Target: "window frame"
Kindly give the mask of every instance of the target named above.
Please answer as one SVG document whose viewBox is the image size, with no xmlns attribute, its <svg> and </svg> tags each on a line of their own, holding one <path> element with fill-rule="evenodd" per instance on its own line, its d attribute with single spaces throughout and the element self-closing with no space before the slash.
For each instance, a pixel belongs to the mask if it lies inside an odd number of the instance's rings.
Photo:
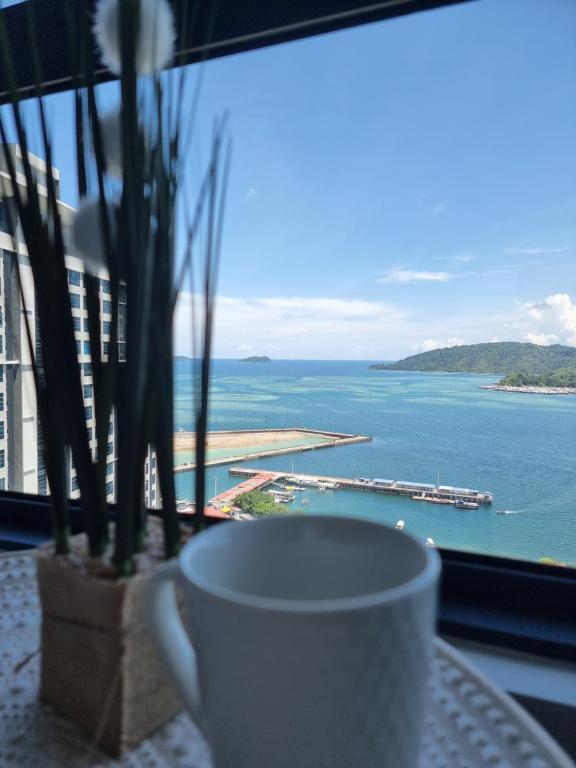
<svg viewBox="0 0 576 768">
<path fill-rule="evenodd" d="M 439 630 L 449 635 L 572 661 L 576 658 L 576 622 L 570 613 L 576 603 L 576 570 L 479 554 L 439 549 L 443 564 L 439 611 Z M 310 0 L 299 4 L 287 3 L 283 0 L 254 0 L 249 10 L 232 0 L 222 0 L 217 4 L 205 0 L 199 3 L 189 28 L 177 40 L 176 65 L 183 65 L 251 50 L 418 12 L 472 0 L 383 0 L 370 3 L 357 0 Z M 43 90 L 46 94 L 69 90 L 73 85 L 75 75 L 70 57 L 62 56 L 67 47 L 66 4 L 60 0 L 29 0 L 0 11 L 12 44 L 19 91 L 22 96 L 33 97 L 37 90 L 31 57 L 28 9 L 32 8 L 36 24 L 42 29 L 40 63 L 44 75 Z M 50 539 L 50 498 L 4 491 L 0 495 L 0 548 L 15 548 L 33 545 Z M 72 503 L 72 532 L 84 531 L 85 521 L 81 506 Z M 8 101 L 6 81 L 0 71 L 0 106 Z M 110 73 L 100 67 L 97 73 L 98 83 L 112 79 Z M 180 10 L 187 4 L 176 4 Z"/>
</svg>

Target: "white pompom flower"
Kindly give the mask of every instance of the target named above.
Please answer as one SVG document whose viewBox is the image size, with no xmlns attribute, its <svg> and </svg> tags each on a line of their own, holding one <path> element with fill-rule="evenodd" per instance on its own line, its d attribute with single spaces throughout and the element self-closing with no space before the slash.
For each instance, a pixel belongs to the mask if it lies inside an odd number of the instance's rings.
<svg viewBox="0 0 576 768">
<path fill-rule="evenodd" d="M 106 171 L 112 176 L 122 178 L 122 146 L 121 123 L 121 115 L 119 110 L 114 110 L 100 117 L 100 126 L 103 149 Z"/>
<path fill-rule="evenodd" d="M 72 222 L 72 240 L 78 256 L 83 260 L 86 270 L 95 275 L 107 268 L 105 241 L 102 218 L 100 212 L 100 199 L 84 198 L 81 202 Z M 112 240 L 114 238 L 116 229 L 116 209 L 115 205 L 109 205 L 109 222 Z"/>
<path fill-rule="evenodd" d="M 163 69 L 173 57 L 175 35 L 172 10 L 167 0 L 140 0 L 139 31 L 136 55 L 136 70 L 138 74 L 148 74 Z M 111 72 L 120 76 L 122 60 L 120 36 L 120 0 L 99 0 L 95 15 L 94 30 L 103 62 Z"/>
</svg>

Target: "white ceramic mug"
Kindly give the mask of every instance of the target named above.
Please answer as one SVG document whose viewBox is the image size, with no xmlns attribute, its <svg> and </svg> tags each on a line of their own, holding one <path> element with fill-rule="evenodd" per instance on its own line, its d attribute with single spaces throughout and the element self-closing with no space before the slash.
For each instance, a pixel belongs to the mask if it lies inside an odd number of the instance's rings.
<svg viewBox="0 0 576 768">
<path fill-rule="evenodd" d="M 433 639 L 437 584 L 440 570 L 439 556 L 407 534 L 372 521 L 339 517 L 296 515 L 217 525 L 189 541 L 176 563 L 165 566 L 153 580 L 150 599 L 151 624 L 161 652 L 188 709 L 205 734 L 211 749 L 215 768 L 411 768 L 416 765 L 422 733 Z M 178 579 L 183 588 L 189 623 L 190 637 L 181 623 L 176 604 L 175 584 Z"/>
</svg>

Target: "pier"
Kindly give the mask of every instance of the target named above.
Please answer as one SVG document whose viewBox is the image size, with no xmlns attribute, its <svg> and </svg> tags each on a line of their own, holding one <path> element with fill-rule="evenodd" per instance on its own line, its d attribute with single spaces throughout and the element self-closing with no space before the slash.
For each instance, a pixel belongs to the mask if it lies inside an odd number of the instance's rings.
<svg viewBox="0 0 576 768">
<path fill-rule="evenodd" d="M 263 471 L 258 471 L 250 475 L 248 479 L 242 482 L 230 489 L 219 494 L 211 499 L 209 503 L 212 507 L 222 508 L 223 507 L 232 506 L 236 498 L 245 493 L 258 490 L 284 477 L 283 473 Z"/>
<path fill-rule="evenodd" d="M 332 476 L 284 473 L 267 473 L 275 475 L 275 479 L 268 482 L 281 480 L 296 484 L 302 483 L 311 485 L 337 487 L 341 489 L 375 492 L 391 495 L 404 496 L 434 503 L 446 503 L 453 504 L 459 501 L 480 505 L 493 503 L 493 496 L 492 492 L 457 487 L 407 481 L 399 481 L 375 478 L 358 478 L 352 479 Z M 231 467 L 229 473 L 234 476 L 253 477 L 265 474 L 258 470 L 241 467 Z"/>
</svg>

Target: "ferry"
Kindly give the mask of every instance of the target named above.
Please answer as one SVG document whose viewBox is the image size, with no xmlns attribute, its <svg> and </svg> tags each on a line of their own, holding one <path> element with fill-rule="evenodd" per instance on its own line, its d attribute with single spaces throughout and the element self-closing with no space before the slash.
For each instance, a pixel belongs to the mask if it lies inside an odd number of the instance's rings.
<svg viewBox="0 0 576 768">
<path fill-rule="evenodd" d="M 475 502 L 469 502 L 462 499 L 458 499 L 454 505 L 457 509 L 479 509 L 479 504 Z"/>
<path fill-rule="evenodd" d="M 420 501 L 424 501 L 435 504 L 445 505 L 449 505 L 455 503 L 448 499 L 441 498 L 429 495 L 423 492 L 421 494 L 412 496 L 412 500 Z"/>
</svg>

